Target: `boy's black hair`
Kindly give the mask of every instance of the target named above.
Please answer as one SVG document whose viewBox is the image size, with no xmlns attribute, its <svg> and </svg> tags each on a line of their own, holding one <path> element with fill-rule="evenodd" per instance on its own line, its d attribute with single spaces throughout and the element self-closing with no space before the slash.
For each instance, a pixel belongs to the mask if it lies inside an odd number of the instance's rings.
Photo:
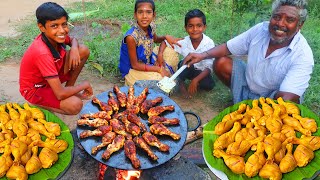
<svg viewBox="0 0 320 180">
<path fill-rule="evenodd" d="M 36 11 L 37 22 L 43 24 L 41 25 L 45 26 L 45 24 L 48 20 L 51 21 L 58 19 L 59 19 L 62 17 L 66 17 L 67 21 L 69 17 L 67 12 L 65 11 L 63 7 L 62 7 L 56 3 L 52 2 L 46 2 L 39 6 Z"/>
<path fill-rule="evenodd" d="M 188 12 L 187 13 L 185 16 L 185 26 L 187 26 L 188 22 L 191 18 L 197 17 L 201 18 L 204 25 L 206 25 L 206 18 L 204 14 L 201 10 L 197 9 L 192 9 L 194 10 L 191 10 Z"/>
<path fill-rule="evenodd" d="M 150 3 L 152 5 L 152 9 L 154 13 L 155 11 L 155 4 L 153 0 L 136 0 L 134 10 L 134 12 L 137 12 L 138 5 L 141 3 Z"/>
</svg>

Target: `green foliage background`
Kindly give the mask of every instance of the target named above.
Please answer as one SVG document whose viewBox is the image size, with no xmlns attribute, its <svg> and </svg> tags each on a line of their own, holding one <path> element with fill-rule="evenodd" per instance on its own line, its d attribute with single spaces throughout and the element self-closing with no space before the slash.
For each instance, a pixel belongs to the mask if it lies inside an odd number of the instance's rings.
<svg viewBox="0 0 320 180">
<path fill-rule="evenodd" d="M 184 16 L 187 11 L 192 9 L 197 8 L 203 11 L 207 18 L 207 29 L 205 33 L 214 40 L 217 45 L 223 43 L 251 27 L 255 24 L 269 19 L 270 15 L 272 0 L 168 0 L 156 0 L 156 13 L 157 34 L 160 35 L 169 34 L 178 37 L 183 37 L 187 35 L 184 29 Z M 82 40 L 91 49 L 91 54 L 87 66 L 103 76 L 107 78 L 111 76 L 119 76 L 118 66 L 119 50 L 123 34 L 128 30 L 134 21 L 133 16 L 134 4 L 135 0 L 93 0 L 93 1 L 82 3 L 76 3 L 66 8 L 69 13 L 87 11 L 94 11 L 99 9 L 99 11 L 75 20 L 70 20 L 71 23 L 85 23 L 89 27 L 93 29 L 100 29 L 103 25 L 100 20 L 105 20 L 120 26 L 114 29 L 115 32 L 102 30 L 98 33 L 93 33 L 88 31 Z M 309 17 L 301 30 L 313 50 L 315 62 L 314 70 L 310 82 L 310 86 L 306 91 L 304 105 L 313 110 L 316 114 L 320 115 L 320 83 L 320 64 L 320 48 L 319 50 L 320 41 L 319 37 L 320 33 L 320 0 L 309 0 Z M 20 58 L 33 39 L 39 32 L 36 26 L 35 17 L 29 17 L 30 21 L 26 24 L 18 27 L 23 34 L 15 38 L 8 38 L 0 37 L 0 62 L 10 58 Z M 214 108 L 221 110 L 230 104 L 231 96 L 229 89 L 224 86 L 215 76 L 217 84 L 212 92 L 198 95 L 198 98 L 202 98 Z"/>
</svg>

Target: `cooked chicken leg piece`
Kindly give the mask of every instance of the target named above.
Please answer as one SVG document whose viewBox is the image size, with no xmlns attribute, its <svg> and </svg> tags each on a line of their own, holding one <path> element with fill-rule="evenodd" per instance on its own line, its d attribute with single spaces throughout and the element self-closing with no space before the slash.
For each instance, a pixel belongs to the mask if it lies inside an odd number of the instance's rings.
<svg viewBox="0 0 320 180">
<path fill-rule="evenodd" d="M 282 119 L 283 123 L 292 127 L 296 130 L 307 136 L 310 136 L 311 135 L 311 131 L 302 127 L 301 123 L 295 118 L 292 117 L 286 114 L 286 115 L 282 117 Z"/>
<path fill-rule="evenodd" d="M 86 138 L 90 136 L 102 136 L 108 132 L 112 131 L 113 127 L 112 129 L 112 126 L 108 125 L 103 125 L 105 126 L 101 126 L 94 130 L 93 131 L 89 130 L 85 130 L 80 133 L 80 138 Z"/>
<path fill-rule="evenodd" d="M 33 174 L 38 172 L 42 167 L 41 161 L 40 160 L 38 156 L 38 146 L 33 146 L 32 149 L 32 155 L 31 157 L 26 164 L 25 169 L 26 167 L 26 172 L 29 174 Z"/>
<path fill-rule="evenodd" d="M 116 133 L 111 131 L 112 132 L 109 132 L 103 135 L 102 139 L 102 143 L 97 146 L 93 147 L 91 151 L 91 154 L 95 155 L 101 148 L 105 147 L 111 143 L 112 143 L 112 142 L 116 136 Z"/>
<path fill-rule="evenodd" d="M 240 105 L 237 110 L 226 115 L 222 118 L 221 122 L 223 122 L 234 119 L 234 117 L 238 115 L 243 113 L 246 109 L 247 105 L 245 104 L 240 104 Z"/>
<path fill-rule="evenodd" d="M 43 168 L 50 168 L 58 159 L 58 155 L 56 151 L 49 149 L 51 148 L 44 147 L 41 151 L 39 155 L 39 158 L 41 162 Z"/>
<path fill-rule="evenodd" d="M 116 114 L 119 110 L 119 105 L 120 107 L 119 103 L 116 98 L 110 90 L 108 93 L 109 98 L 108 101 L 108 105 L 112 107 L 113 110 Z"/>
<path fill-rule="evenodd" d="M 294 144 L 301 144 L 307 147 L 313 151 L 318 150 L 320 147 L 320 136 L 306 136 L 302 135 L 301 138 L 291 137 L 288 141 L 293 143 Z"/>
<path fill-rule="evenodd" d="M 53 133 L 55 136 L 59 136 L 61 133 L 61 129 L 59 124 L 58 123 L 50 122 L 47 121 L 43 119 L 38 119 L 38 122 L 40 122 L 44 125 L 46 129 L 49 133 Z"/>
<path fill-rule="evenodd" d="M 292 171 L 297 167 L 297 163 L 292 153 L 293 145 L 290 143 L 289 143 L 286 145 L 287 153 L 285 156 L 280 162 L 279 166 L 282 173 L 287 173 Z"/>
<path fill-rule="evenodd" d="M 96 118 L 92 120 L 88 119 L 90 118 L 84 118 L 86 119 L 81 119 L 77 120 L 77 125 L 88 125 L 90 127 L 99 127 L 104 125 L 108 125 L 109 124 L 107 120 L 105 119 L 100 118 Z"/>
<path fill-rule="evenodd" d="M 153 152 L 146 142 L 142 139 L 144 138 L 139 137 L 135 137 L 133 140 L 138 147 L 142 149 L 146 152 L 147 152 L 148 156 L 153 160 L 157 160 L 158 158 Z"/>
<path fill-rule="evenodd" d="M 148 113 L 148 112 L 150 108 L 155 106 L 156 104 L 160 103 L 164 102 L 163 101 L 162 97 L 158 97 L 152 100 L 145 100 L 141 105 L 141 113 L 145 114 Z"/>
<path fill-rule="evenodd" d="M 47 138 L 44 142 L 39 140 L 34 142 L 34 144 L 40 147 L 46 147 L 52 150 L 53 150 L 58 153 L 62 152 L 68 148 L 68 143 L 64 140 L 60 139 L 56 139 L 52 140 Z"/>
<path fill-rule="evenodd" d="M 282 144 L 281 141 L 271 136 L 267 136 L 264 140 L 265 151 L 268 157 L 267 158 L 267 162 L 271 163 L 272 162 L 274 161 L 274 157 L 277 152 L 282 148 Z"/>
<path fill-rule="evenodd" d="M 244 140 L 240 142 L 234 142 L 230 144 L 227 148 L 226 153 L 239 156 L 243 156 L 251 147 L 251 146 L 263 141 L 264 137 L 263 136 L 259 137 L 261 136 L 258 137 L 252 140 Z"/>
<path fill-rule="evenodd" d="M 136 169 L 140 167 L 140 161 L 137 157 L 136 152 L 136 147 L 133 141 L 131 140 L 126 140 L 124 145 L 124 149 L 126 157 L 128 157 L 130 160 L 134 168 L 136 168 Z"/>
<path fill-rule="evenodd" d="M 280 104 L 275 103 L 273 99 L 269 98 L 266 98 L 266 102 L 272 106 L 274 110 L 277 105 L 280 109 L 280 115 L 286 114 L 287 113 L 286 110 L 285 106 Z"/>
<path fill-rule="evenodd" d="M 129 109 L 135 104 L 134 88 L 133 86 L 129 86 L 127 100 L 126 108 Z"/>
<path fill-rule="evenodd" d="M 303 167 L 307 165 L 314 157 L 314 152 L 312 150 L 305 146 L 301 144 L 299 145 L 298 145 L 293 154 L 294 157 L 296 161 L 298 166 L 301 167 Z"/>
<path fill-rule="evenodd" d="M 282 128 L 283 123 L 280 117 L 280 109 L 277 105 L 274 110 L 272 115 L 269 115 L 269 117 L 266 121 L 266 128 L 272 133 L 276 133 L 281 131 L 281 126 Z"/>
<path fill-rule="evenodd" d="M 220 135 L 230 130 L 233 126 L 235 122 L 240 120 L 244 117 L 243 116 L 242 114 L 238 114 L 233 117 L 233 119 L 223 122 L 219 122 L 215 127 L 214 132 L 215 134 Z"/>
<path fill-rule="evenodd" d="M 258 121 L 263 115 L 263 111 L 259 106 L 259 101 L 256 99 L 255 98 L 252 102 L 252 106 L 251 110 L 250 110 L 246 113 L 249 113 L 247 114 L 251 116 L 251 121 Z"/>
<path fill-rule="evenodd" d="M 298 119 L 302 126 L 304 128 L 311 131 L 312 133 L 317 131 L 318 128 L 317 125 L 316 121 L 314 119 L 306 117 L 302 117 L 299 115 L 295 114 L 291 115 L 294 116 L 292 117 Z"/>
<path fill-rule="evenodd" d="M 158 147 L 160 151 L 169 151 L 170 146 L 169 148 L 169 146 L 165 144 L 160 142 L 157 137 L 153 135 L 149 132 L 144 132 L 146 133 L 143 133 L 142 137 L 148 144 L 148 145 L 157 147 L 157 149 Z"/>
<path fill-rule="evenodd" d="M 292 137 L 296 137 L 296 133 L 293 127 L 285 124 L 282 126 L 281 133 L 284 134 L 287 138 Z"/>
<path fill-rule="evenodd" d="M 98 98 L 94 97 L 92 98 L 92 102 L 98 104 L 101 109 L 101 110 L 106 111 L 109 116 L 110 116 L 110 118 L 113 113 L 112 107 L 110 106 L 106 103 L 99 100 Z"/>
<path fill-rule="evenodd" d="M 111 119 L 111 116 L 109 112 L 103 111 L 99 111 L 93 114 L 82 114 L 81 117 L 83 119 L 90 118 L 95 118 L 93 119 L 98 118 L 109 120 Z"/>
<path fill-rule="evenodd" d="M 149 117 L 153 116 L 157 116 L 165 111 L 172 111 L 174 110 L 174 106 L 173 105 L 169 105 L 167 106 L 159 106 L 153 107 L 149 109 L 148 114 Z"/>
<path fill-rule="evenodd" d="M 174 140 L 178 140 L 182 137 L 180 135 L 175 133 L 170 130 L 165 126 L 162 124 L 154 124 L 150 126 L 150 132 L 154 133 L 152 134 L 161 135 L 167 135 L 174 139 Z"/>
<path fill-rule="evenodd" d="M 118 100 L 121 107 L 125 107 L 127 104 L 127 97 L 125 93 L 121 92 L 121 91 L 117 85 L 115 85 L 113 89 L 113 90 L 116 95 Z"/>
<path fill-rule="evenodd" d="M 22 180 L 26 180 L 28 179 L 28 175 L 23 165 L 22 165 L 18 163 L 17 164 L 13 163 L 13 164 L 7 172 L 6 175 L 7 178 L 12 179 Z"/>
<path fill-rule="evenodd" d="M 13 103 L 12 105 L 14 109 L 15 107 L 16 111 L 17 109 L 20 114 L 25 113 L 26 113 L 26 118 L 28 119 L 32 118 L 32 114 L 31 111 L 21 108 L 21 106 L 17 103 Z"/>
<path fill-rule="evenodd" d="M 142 92 L 141 92 L 139 96 L 136 97 L 136 100 L 135 105 L 137 105 L 140 109 L 142 104 L 144 101 L 145 101 L 148 93 L 148 87 L 147 87 L 145 88 L 144 88 Z"/>
<path fill-rule="evenodd" d="M 135 124 L 131 122 L 127 119 L 127 116 L 122 116 L 118 119 L 121 120 L 123 122 L 126 130 L 128 132 L 134 136 L 138 136 L 140 133 L 141 132 L 140 127 Z"/>
<path fill-rule="evenodd" d="M 234 155 L 230 155 L 226 153 L 223 150 L 217 149 L 213 151 L 213 155 L 218 158 L 222 157 L 224 159 L 224 163 L 231 169 L 231 171 L 237 174 L 241 174 L 244 173 L 245 167 L 245 165 L 244 158 L 239 156 Z"/>
<path fill-rule="evenodd" d="M 113 131 L 117 133 L 118 134 L 123 135 L 123 136 L 127 138 L 125 139 L 132 139 L 132 136 L 128 133 L 127 133 L 125 129 L 125 125 L 120 121 L 116 119 L 112 119 L 110 120 L 110 124 L 112 127 Z"/>
<path fill-rule="evenodd" d="M 250 140 L 254 139 L 258 137 L 257 131 L 253 128 L 253 124 L 252 122 L 248 122 L 246 125 L 246 127 L 241 129 L 241 126 L 240 129 L 238 132 L 237 131 L 234 137 L 234 141 L 241 142 L 239 141 L 246 140 Z M 234 126 L 238 123 L 238 122 L 235 122 Z"/>
<path fill-rule="evenodd" d="M 257 149 L 255 153 L 250 156 L 245 164 L 245 174 L 250 178 L 255 176 L 260 172 L 258 171 L 262 168 L 266 161 L 266 159 L 264 155 L 264 143 L 262 142 L 258 142 L 257 147 Z"/>
<path fill-rule="evenodd" d="M 36 119 L 45 119 L 45 116 L 43 112 L 38 108 L 31 108 L 28 103 L 24 103 L 23 105 L 25 110 L 27 110 L 31 111 L 32 115 L 33 118 Z"/>
<path fill-rule="evenodd" d="M 34 129 L 38 131 L 41 134 L 47 137 L 47 138 L 54 139 L 57 137 L 52 133 L 48 132 L 43 124 L 37 121 L 32 120 L 28 122 L 29 127 Z"/>
<path fill-rule="evenodd" d="M 148 122 L 151 124 L 157 124 L 172 125 L 178 125 L 180 122 L 178 118 L 171 118 L 171 119 L 163 117 L 157 116 L 151 116 L 153 117 L 149 117 Z"/>
<path fill-rule="evenodd" d="M 280 97 L 277 99 L 278 103 L 279 104 L 284 105 L 286 109 L 286 111 L 287 113 L 292 115 L 295 114 L 300 115 L 300 111 L 299 106 L 298 108 L 295 104 L 288 102 L 283 102 L 285 101 L 281 98 L 283 97 Z"/>
<path fill-rule="evenodd" d="M 143 132 L 146 132 L 147 130 L 146 126 L 141 122 L 139 117 L 135 114 L 131 113 L 129 113 L 127 119 L 131 122 L 136 124 L 137 125 L 141 128 Z"/>
<path fill-rule="evenodd" d="M 13 164 L 13 160 L 11 158 L 11 150 L 9 145 L 5 145 L 4 152 L 0 158 L 0 165 L 1 163 L 0 170 L 0 178 L 3 177 L 12 165 Z"/>
<path fill-rule="evenodd" d="M 111 154 L 112 154 L 117 151 L 121 149 L 124 146 L 125 138 L 123 135 L 117 135 L 112 142 L 112 143 L 107 146 L 107 148 L 102 155 L 102 158 L 106 160 L 110 158 Z"/>
<path fill-rule="evenodd" d="M 19 112 L 15 110 L 12 106 L 12 103 L 8 103 L 10 102 L 6 103 L 6 106 L 9 112 L 9 115 L 12 120 L 19 120 L 20 116 Z"/>
<path fill-rule="evenodd" d="M 271 106 L 270 107 L 268 103 L 267 105 L 265 98 L 264 97 L 260 97 L 259 100 L 260 103 L 262 107 L 263 113 L 265 116 L 268 116 L 273 114 L 273 110 L 274 110 Z M 278 109 L 280 110 L 280 108 Z M 278 112 L 280 113 L 280 111 Z"/>
<path fill-rule="evenodd" d="M 269 163 L 267 162 L 262 168 L 259 173 L 259 175 L 260 177 L 272 180 L 281 180 L 282 178 L 282 174 L 279 167 L 276 163 L 271 163 L 273 162 Z"/>
<path fill-rule="evenodd" d="M 222 150 L 228 147 L 228 145 L 234 142 L 235 141 L 235 137 L 237 133 L 238 132 L 239 132 L 241 128 L 241 124 L 238 122 L 236 122 L 233 127 L 230 131 L 225 133 L 218 137 L 214 143 L 214 149 L 220 149 Z"/>
</svg>

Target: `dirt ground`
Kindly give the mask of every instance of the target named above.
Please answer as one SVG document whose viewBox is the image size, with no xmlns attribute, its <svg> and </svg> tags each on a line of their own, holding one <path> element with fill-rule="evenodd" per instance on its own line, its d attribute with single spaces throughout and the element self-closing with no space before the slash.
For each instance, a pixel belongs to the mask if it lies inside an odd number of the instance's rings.
<svg viewBox="0 0 320 180">
<path fill-rule="evenodd" d="M 4 35 L 13 36 L 17 35 L 13 27 L 18 24 L 26 18 L 32 16 L 36 8 L 42 3 L 48 1 L 42 0 L 2 0 L 0 8 L 0 36 L 6 36 Z M 25 101 L 19 92 L 19 83 L 18 85 L 20 59 L 10 59 L 0 64 L 0 85 L 1 83 L 0 92 L 0 104 L 7 102 L 16 102 L 21 103 L 25 102 Z M 170 97 L 180 106 L 183 111 L 192 111 L 199 115 L 203 124 L 212 119 L 217 113 L 217 112 L 207 105 L 200 100 L 196 99 L 188 99 L 188 100 L 180 98 L 177 94 Z M 124 85 L 120 81 L 110 80 L 96 76 L 88 70 L 84 69 L 84 71 L 80 75 L 78 82 L 82 80 L 87 79 L 91 82 L 94 89 L 94 95 L 96 95 L 112 88 L 115 83 L 120 86 Z M 78 116 L 68 116 L 57 114 L 55 114 L 59 117 L 68 125 L 71 130 L 76 128 L 75 120 L 77 120 Z M 67 5 L 72 2 L 80 1 L 82 0 L 56 0 L 54 1 L 62 5 Z M 78 30 L 81 30 L 81 25 L 76 24 L 74 25 L 79 26 Z M 76 35 L 82 34 L 79 31 Z"/>
</svg>

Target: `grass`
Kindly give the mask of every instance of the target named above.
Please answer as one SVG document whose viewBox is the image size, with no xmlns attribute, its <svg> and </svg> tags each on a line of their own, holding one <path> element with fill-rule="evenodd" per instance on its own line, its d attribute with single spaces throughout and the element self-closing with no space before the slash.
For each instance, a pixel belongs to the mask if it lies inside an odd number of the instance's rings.
<svg viewBox="0 0 320 180">
<path fill-rule="evenodd" d="M 260 8 L 255 7 L 245 12 L 241 18 L 237 14 L 232 18 L 231 4 L 233 0 L 223 0 L 219 5 L 211 0 L 183 0 L 179 1 L 165 0 L 159 0 L 155 2 L 156 4 L 156 13 L 157 35 L 170 34 L 177 37 L 183 37 L 187 35 L 184 29 L 184 15 L 189 9 L 199 8 L 206 14 L 207 20 L 207 29 L 205 33 L 214 40 L 217 45 L 225 42 L 236 35 L 246 30 L 255 24 L 264 20 L 268 20 L 270 12 L 271 5 L 268 4 Z M 106 24 L 101 24 L 101 20 L 106 20 L 110 22 L 121 26 L 109 31 L 101 31 L 98 33 L 89 33 L 81 39 L 91 50 L 88 66 L 107 78 L 110 76 L 118 76 L 119 74 L 117 67 L 122 34 L 129 28 L 133 22 L 133 16 L 134 0 L 94 0 L 96 1 L 86 2 L 84 7 L 82 3 L 74 3 L 70 8 L 66 8 L 68 12 L 90 11 L 99 8 L 99 12 L 86 17 L 86 19 L 82 18 L 75 21 L 70 20 L 71 23 L 86 23 L 89 28 L 94 29 L 100 28 Z M 313 73 L 310 82 L 310 86 L 306 91 L 304 105 L 309 108 L 318 115 L 320 114 L 320 79 L 320 49 L 318 48 L 320 44 L 320 26 L 319 28 L 320 15 L 319 11 L 320 3 L 316 0 L 310 0 L 309 17 L 305 23 L 302 32 L 308 41 L 314 53 L 315 64 Z M 27 47 L 39 32 L 32 16 L 33 20 L 19 27 L 22 35 L 16 38 L 8 38 L 0 37 L 0 62 L 10 58 L 20 58 Z M 216 87 L 210 92 L 195 96 L 205 101 L 211 106 L 220 111 L 231 102 L 231 91 L 216 79 Z M 253 13 L 258 11 L 259 14 Z"/>
</svg>

